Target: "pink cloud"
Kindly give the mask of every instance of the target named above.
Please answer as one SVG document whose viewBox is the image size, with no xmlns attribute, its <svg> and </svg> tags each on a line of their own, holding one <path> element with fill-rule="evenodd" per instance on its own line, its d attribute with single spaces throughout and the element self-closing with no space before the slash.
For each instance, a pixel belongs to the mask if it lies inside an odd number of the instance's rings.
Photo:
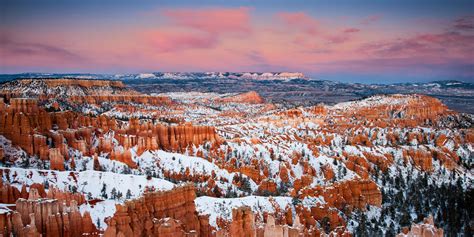
<svg viewBox="0 0 474 237">
<path fill-rule="evenodd" d="M 471 44 L 474 42 L 474 35 L 468 35 L 455 32 L 446 32 L 442 33 L 427 33 L 418 35 L 411 37 L 382 42 L 370 43 L 363 46 L 362 51 L 368 52 L 370 54 L 385 57 L 398 57 L 423 56 L 436 58 L 451 57 L 470 58 L 468 55 L 474 54 L 474 45 Z"/>
<path fill-rule="evenodd" d="M 18 37 L 14 38 L 7 37 L 0 38 L 0 44 L 2 48 L 0 51 L 0 58 L 2 58 L 0 68 L 27 67 L 36 69 L 41 68 L 61 67 L 66 68 L 78 68 L 93 60 L 83 56 L 68 48 L 48 42 L 37 42 L 26 41 L 23 39 L 19 40 Z"/>
<path fill-rule="evenodd" d="M 57 46 L 49 44 L 34 42 L 35 43 L 14 40 L 7 37 L 2 37 L 0 40 L 0 44 L 5 49 L 0 52 L 6 57 L 17 56 L 40 56 L 58 59 L 58 60 L 75 61 L 81 61 L 85 59 L 82 56 L 67 49 Z"/>
<path fill-rule="evenodd" d="M 199 9 L 186 9 L 188 8 L 162 10 L 162 12 L 169 22 L 168 27 L 155 30 L 145 34 L 149 42 L 151 42 L 152 46 L 160 52 L 170 52 L 191 49 L 207 49 L 216 47 L 228 34 L 240 34 L 249 35 L 251 31 L 249 8 L 240 7 L 242 8 L 221 8 Z"/>
<path fill-rule="evenodd" d="M 381 19 L 381 15 L 372 15 L 367 17 L 363 19 L 362 19 L 360 23 L 364 25 L 368 25 L 375 22 L 379 21 Z"/>
<path fill-rule="evenodd" d="M 217 44 L 218 40 L 216 35 L 205 33 L 178 32 L 162 30 L 157 30 L 146 34 L 152 45 L 156 49 L 160 52 L 171 52 L 188 49 L 201 49 L 212 48 Z"/>
<path fill-rule="evenodd" d="M 348 28 L 343 31 L 345 33 L 353 33 L 360 32 L 360 29 L 356 28 Z"/>
<path fill-rule="evenodd" d="M 351 35 L 360 31 L 358 28 L 346 28 L 339 32 L 340 26 L 322 24 L 316 19 L 303 12 L 280 12 L 276 16 L 285 23 L 288 32 L 293 32 L 297 31 L 298 33 L 293 41 L 297 45 L 306 47 L 310 50 L 318 49 L 318 45 L 328 44 L 326 43 L 337 44 L 345 43 L 352 39 Z M 320 47 L 317 51 L 321 51 Z"/>
<path fill-rule="evenodd" d="M 16 38 L 25 39 L 36 37 L 45 37 L 40 40 L 34 40 L 43 44 L 23 42 L 0 42 L 8 46 L 7 50 L 0 51 L 0 56 L 6 52 L 10 53 L 2 65 L 39 67 L 51 65 L 72 68 L 88 67 L 103 68 L 166 70 L 226 70 L 224 71 L 286 69 L 321 72 L 326 71 L 356 70 L 363 71 L 413 69 L 422 63 L 428 68 L 433 65 L 438 68 L 454 65 L 473 65 L 474 39 L 471 29 L 470 18 L 461 18 L 457 21 L 446 22 L 428 33 L 415 35 L 409 30 L 392 27 L 369 27 L 351 24 L 345 20 L 321 19 L 302 12 L 279 12 L 271 19 L 251 18 L 250 14 L 252 10 L 247 8 L 222 8 L 194 9 L 181 8 L 160 11 L 162 17 L 155 27 L 150 29 L 148 24 L 128 27 L 117 27 L 116 33 L 107 30 L 72 34 L 65 29 L 50 30 L 45 34 L 34 34 L 28 31 Z M 379 20 L 379 16 L 367 17 L 367 24 Z M 89 58 L 95 59 L 92 64 Z"/>
<path fill-rule="evenodd" d="M 292 27 L 295 27 L 299 29 L 302 29 L 307 33 L 311 35 L 316 35 L 318 32 L 319 22 L 310 16 L 303 12 L 281 12 L 276 15 L 280 18 L 280 19 L 288 25 Z"/>
<path fill-rule="evenodd" d="M 249 8 L 240 7 L 242 8 L 223 8 L 201 9 L 196 10 L 192 9 L 170 9 L 163 11 L 163 14 L 169 18 L 171 22 L 172 22 L 179 26 L 191 28 L 211 33 L 235 32 L 246 33 L 251 32 Z"/>
<path fill-rule="evenodd" d="M 326 36 L 330 43 L 337 44 L 345 43 L 351 40 L 352 38 L 352 34 L 359 32 L 360 32 L 360 29 L 354 28 L 348 28 L 344 30 L 343 31 L 336 34 L 333 34 Z"/>
<path fill-rule="evenodd" d="M 460 30 L 474 30 L 474 15 L 470 15 L 462 17 L 461 17 L 457 19 L 454 23 L 454 28 Z"/>
</svg>

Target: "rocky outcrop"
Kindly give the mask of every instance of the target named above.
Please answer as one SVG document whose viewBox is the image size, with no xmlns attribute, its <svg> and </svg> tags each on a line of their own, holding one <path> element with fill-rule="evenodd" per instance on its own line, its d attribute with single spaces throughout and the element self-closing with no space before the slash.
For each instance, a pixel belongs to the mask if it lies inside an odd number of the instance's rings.
<svg viewBox="0 0 474 237">
<path fill-rule="evenodd" d="M 43 184 L 35 183 L 28 187 L 25 185 L 22 186 L 21 191 L 7 183 L 4 183 L 2 179 L 0 179 L 0 203 L 6 203 L 11 204 L 16 203 L 17 200 L 21 198 L 31 200 L 36 200 L 42 198 L 53 199 L 58 200 L 64 202 L 67 206 L 71 205 L 71 202 L 74 201 L 79 205 L 80 205 L 86 202 L 84 195 L 80 193 L 73 193 L 61 190 L 57 188 L 52 186 L 46 191 Z"/>
<path fill-rule="evenodd" d="M 17 103 L 12 101 L 22 97 L 35 98 L 43 101 L 46 100 L 53 99 L 52 108 L 59 109 L 61 107 L 57 100 L 62 100 L 69 97 L 76 96 L 80 97 L 98 95 L 102 96 L 113 95 L 138 95 L 138 92 L 128 89 L 121 81 L 99 80 L 71 79 L 22 79 L 6 82 L 0 86 L 0 97 L 4 98 L 11 103 Z"/>
<path fill-rule="evenodd" d="M 9 112 L 16 113 L 17 113 L 21 112 L 26 114 L 33 113 L 37 113 L 39 109 L 38 108 L 38 101 L 37 99 L 29 98 L 12 98 L 10 101 Z"/>
<path fill-rule="evenodd" d="M 236 103 L 242 103 L 257 104 L 261 104 L 265 102 L 264 100 L 257 92 L 253 91 L 248 91 L 250 92 L 247 92 L 235 95 L 222 98 L 220 101 L 227 103 L 231 102 Z"/>
<path fill-rule="evenodd" d="M 398 234 L 397 237 L 440 237 L 444 236 L 444 230 L 440 228 L 436 228 L 433 221 L 433 217 L 430 215 L 429 217 L 425 218 L 424 217 L 423 223 L 417 224 L 412 224 L 410 229 L 407 227 L 403 228 L 402 233 Z"/>
<path fill-rule="evenodd" d="M 52 148 L 50 149 L 49 150 L 49 155 L 50 165 L 50 169 L 55 170 L 63 171 L 65 170 L 64 163 L 64 158 L 61 153 L 61 151 L 57 148 Z"/>
<path fill-rule="evenodd" d="M 153 230 L 154 230 L 152 234 L 154 236 L 173 237 L 196 236 L 200 236 L 195 232 L 186 233 L 183 228 L 184 228 L 182 223 L 178 220 L 171 218 L 163 218 L 158 220 L 154 220 L 153 225 Z"/>
<path fill-rule="evenodd" d="M 159 96 L 137 95 L 88 95 L 86 96 L 70 96 L 68 99 L 70 102 L 80 104 L 94 104 L 99 105 L 104 102 L 122 102 L 124 101 L 137 103 L 147 105 L 170 105 L 173 103 L 169 97 Z M 128 110 L 129 109 L 133 110 L 133 106 L 125 108 Z"/>
<path fill-rule="evenodd" d="M 263 180 L 260 184 L 258 188 L 259 193 L 267 195 L 271 194 L 275 194 L 277 191 L 277 185 L 274 181 L 267 179 L 268 180 Z"/>
<path fill-rule="evenodd" d="M 307 228 L 301 223 L 298 214 L 291 225 L 283 224 L 278 224 L 273 215 L 266 215 L 265 221 L 257 222 L 255 217 L 255 213 L 248 207 L 243 207 L 237 208 L 232 210 L 232 221 L 220 223 L 221 228 L 214 232 L 216 237 L 232 236 L 243 237 L 288 237 L 311 236 L 320 236 L 324 235 L 324 231 L 314 226 Z M 351 236 L 343 227 L 341 228 L 337 228 L 330 232 L 330 236 Z"/>
<path fill-rule="evenodd" d="M 146 187 L 147 193 L 142 197 L 117 206 L 117 211 L 107 222 L 106 236 L 315 236 L 324 234 L 321 228 L 334 230 L 333 234 L 347 235 L 345 228 L 348 213 L 356 209 L 364 210 L 367 205 L 381 206 L 382 196 L 379 188 L 372 178 L 394 166 L 408 165 L 427 173 L 438 170 L 438 162 L 449 170 L 461 171 L 458 167 L 471 152 L 465 145 L 474 141 L 471 129 L 449 130 L 439 124 L 454 113 L 434 98 L 416 95 L 375 96 L 359 102 L 350 102 L 333 106 L 321 105 L 288 109 L 276 106 L 269 108 L 255 91 L 236 95 L 208 96 L 195 105 L 175 98 L 172 102 L 168 97 L 143 95 L 127 89 L 121 83 L 84 80 L 26 80 L 16 82 L 21 90 L 15 89 L 0 91 L 0 134 L 12 142 L 3 144 L 7 157 L 5 165 L 19 166 L 16 158 L 31 158 L 34 168 L 49 167 L 54 170 L 63 170 L 75 167 L 75 162 L 90 167 L 83 157 L 92 157 L 93 170 L 107 172 L 126 171 L 178 181 L 193 181 L 200 194 L 219 198 L 245 196 L 249 194 L 266 196 L 288 194 L 294 199 L 284 211 L 274 206 L 275 213 L 252 213 L 252 209 L 244 208 L 232 210 L 232 222 L 218 221 L 218 229 L 211 228 L 208 216 L 198 216 L 194 203 L 196 194 L 193 187 L 185 186 L 166 192 L 150 193 L 156 187 Z M 20 236 L 52 235 L 71 236 L 71 206 L 87 202 L 82 194 L 64 192 L 53 187 L 47 189 L 41 184 L 18 186 L 14 182 L 0 185 L 0 202 L 21 205 L 20 211 L 0 218 L 7 231 Z M 211 163 L 194 162 L 188 168 L 188 161 L 179 157 L 179 169 L 170 169 L 165 158 L 154 156 L 150 159 L 134 159 L 133 155 L 159 149 L 195 155 Z M 305 197 L 325 199 L 310 206 L 299 204 Z M 192 121 L 196 124 L 215 124 L 226 141 L 219 137 L 214 127 L 193 125 L 184 121 Z M 93 226 L 81 224 L 82 233 L 93 233 Z M 16 154 L 17 147 L 23 149 L 29 157 L 22 157 Z M 35 216 L 44 209 L 53 208 L 52 212 Z M 123 162 L 135 171 L 108 160 Z M 56 200 L 59 204 L 50 204 L 43 199 Z M 207 103 L 216 103 L 218 107 L 209 107 Z M 81 220 L 89 220 L 87 213 Z M 1 182 L 11 182 L 6 178 Z M 7 83 L 4 89 L 13 83 Z"/>
<path fill-rule="evenodd" d="M 327 187 L 323 187 L 319 186 L 315 188 L 311 189 L 304 189 L 300 191 L 301 193 L 300 197 L 311 196 L 315 197 L 316 196 L 322 195 L 329 206 L 333 206 L 341 210 L 345 207 L 351 208 L 365 209 L 366 205 L 380 206 L 382 202 L 382 197 L 381 192 L 378 187 L 376 183 L 370 180 L 348 180 L 348 181 L 337 183 L 331 186 Z"/>
<path fill-rule="evenodd" d="M 47 192 L 45 196 L 41 196 L 44 198 L 45 197 L 48 199 L 55 199 L 61 201 L 62 201 L 68 206 L 72 205 L 74 201 L 77 205 L 81 205 L 86 202 L 86 198 L 85 197 L 82 193 L 77 193 L 79 192 L 74 193 L 62 191 L 59 189 L 55 187 L 50 187 Z"/>
<path fill-rule="evenodd" d="M 432 97 L 421 95 L 391 95 L 389 96 L 376 96 L 366 99 L 361 103 L 343 103 L 343 106 L 335 106 L 336 110 L 335 114 L 347 123 L 348 121 L 361 123 L 372 126 L 385 127 L 389 126 L 410 127 L 415 127 L 424 124 L 432 124 L 439 120 L 443 116 L 455 113 L 448 110 L 446 105 L 442 104 L 440 100 Z M 352 121 L 346 118 L 354 119 Z"/>
<path fill-rule="evenodd" d="M 18 236 L 60 236 L 67 237 L 72 236 L 97 235 L 98 233 L 88 212 L 81 215 L 75 201 L 71 202 L 69 206 L 60 201 L 52 199 L 44 199 L 32 200 L 18 199 L 16 202 L 16 211 L 6 212 L 0 213 L 0 234 L 7 236 L 12 234 Z"/>
<path fill-rule="evenodd" d="M 429 152 L 424 151 L 420 149 L 411 149 L 409 150 L 404 150 L 403 153 L 403 157 L 407 159 L 407 158 L 411 158 L 411 159 L 415 165 L 425 171 L 431 171 L 433 168 L 433 157 L 431 153 Z"/>
<path fill-rule="evenodd" d="M 174 126 L 154 125 L 147 123 L 143 124 L 139 124 L 137 120 L 130 120 L 130 126 L 124 131 L 118 131 L 115 138 L 127 149 L 138 144 L 138 149 L 137 153 L 140 154 L 146 150 L 152 150 L 159 149 L 175 151 L 180 151 L 191 145 L 201 144 L 206 141 L 213 142 L 218 140 L 214 127 L 200 126 L 193 126 L 189 123 L 182 125 Z"/>
<path fill-rule="evenodd" d="M 10 204 L 15 203 L 17 199 L 21 197 L 21 193 L 20 192 L 17 188 L 10 185 L 4 183 L 3 179 L 0 179 L 0 203 L 5 203 Z"/>
<path fill-rule="evenodd" d="M 171 151 L 183 151 L 191 146 L 220 140 L 214 128 L 206 126 L 194 126 L 190 123 L 174 126 L 155 124 L 148 122 L 140 123 L 139 119 L 132 119 L 128 122 L 119 122 L 106 116 L 92 117 L 82 115 L 72 112 L 47 112 L 43 110 L 36 110 L 25 113 L 14 110 L 12 112 L 0 111 L 0 134 L 11 140 L 13 145 L 17 145 L 30 155 L 35 155 L 43 160 L 49 160 L 51 164 L 51 169 L 64 170 L 64 161 L 68 159 L 68 147 L 76 149 L 84 155 L 90 155 L 104 153 L 109 153 L 111 159 L 121 161 L 132 167 L 136 166 L 131 157 L 130 148 L 138 146 L 137 152 L 140 156 L 144 151 L 161 149 Z M 111 141 L 115 138 L 124 149 L 116 149 L 116 145 Z M 99 141 L 99 146 L 93 148 L 93 139 L 94 135 Z M 105 137 L 109 131 L 114 131 L 114 137 Z M 26 110 L 20 106 L 18 110 Z"/>
<path fill-rule="evenodd" d="M 261 174 L 260 176 L 260 172 L 259 170 L 254 168 L 250 166 L 242 166 L 239 171 L 243 174 L 249 177 L 257 183 L 261 183 L 260 182 L 264 177 L 263 178 Z"/>
<path fill-rule="evenodd" d="M 100 80 L 94 80 L 74 79 L 41 79 L 44 83 L 50 87 L 65 86 L 70 86 L 91 87 L 111 87 L 124 88 L 125 86 L 122 81 Z M 22 79 L 24 80 L 20 80 L 20 82 L 25 83 L 30 83 L 34 81 L 38 81 L 38 79 Z"/>
<path fill-rule="evenodd" d="M 256 231 L 255 220 L 254 215 L 251 209 L 247 207 L 235 209 L 232 210 L 232 221 L 228 229 L 222 229 L 217 232 L 216 236 L 235 236 L 239 237 L 252 236 L 256 236 Z"/>
<path fill-rule="evenodd" d="M 196 196 L 193 185 L 186 185 L 174 189 L 170 191 L 149 193 L 145 193 L 143 197 L 134 200 L 128 201 L 123 205 L 116 205 L 117 210 L 113 217 L 107 220 L 108 226 L 104 234 L 106 237 L 121 236 L 156 236 L 177 234 L 179 236 L 184 233 L 189 234 L 195 233 L 196 234 L 200 233 L 200 222 L 195 207 L 194 200 Z M 172 222 L 173 228 L 168 228 L 162 225 L 167 221 L 160 221 L 164 218 L 171 218 L 180 222 L 168 220 Z"/>
</svg>

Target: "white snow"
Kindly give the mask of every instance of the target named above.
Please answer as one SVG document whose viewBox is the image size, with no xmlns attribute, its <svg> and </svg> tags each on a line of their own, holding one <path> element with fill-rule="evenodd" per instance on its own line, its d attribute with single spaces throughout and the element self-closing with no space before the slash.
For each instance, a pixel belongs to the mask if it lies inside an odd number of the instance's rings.
<svg viewBox="0 0 474 237">
<path fill-rule="evenodd" d="M 294 215 L 295 211 L 292 203 L 293 197 L 281 197 L 250 196 L 239 198 L 218 198 L 203 196 L 195 199 L 196 208 L 200 216 L 201 215 L 209 215 L 209 221 L 211 226 L 218 228 L 217 223 L 218 218 L 228 221 L 232 221 L 232 210 L 241 207 L 249 207 L 256 215 L 259 220 L 263 220 L 263 213 L 275 214 L 276 210 L 284 211 L 289 207 Z M 323 197 L 306 197 L 303 201 L 304 206 L 309 208 L 316 205 L 325 204 Z"/>
<path fill-rule="evenodd" d="M 106 217 L 111 217 L 115 214 L 116 210 L 116 204 L 120 204 L 120 202 L 113 200 L 105 200 L 100 202 L 99 202 L 94 205 L 87 204 L 87 203 L 80 206 L 79 209 L 82 215 L 87 211 L 90 213 L 92 220 L 94 224 L 99 229 L 103 229 L 104 231 L 107 227 L 107 225 L 104 221 Z"/>
<path fill-rule="evenodd" d="M 129 189 L 132 197 L 138 197 L 142 195 L 146 187 L 153 187 L 157 190 L 171 190 L 175 185 L 163 179 L 152 178 L 148 180 L 144 175 L 127 175 L 108 172 L 102 172 L 90 170 L 79 172 L 44 170 L 13 168 L 6 168 L 0 167 L 3 172 L 3 180 L 10 180 L 10 183 L 20 189 L 23 184 L 30 185 L 34 183 L 38 183 L 42 184 L 47 182 L 51 185 L 55 186 L 62 190 L 68 190 L 75 189 L 80 192 L 85 194 L 87 198 L 90 192 L 90 197 L 94 198 L 103 199 L 101 191 L 104 185 L 108 198 L 111 198 L 111 193 L 114 188 L 117 192 L 121 192 L 124 199 Z M 11 170 L 7 174 L 7 170 Z"/>
</svg>

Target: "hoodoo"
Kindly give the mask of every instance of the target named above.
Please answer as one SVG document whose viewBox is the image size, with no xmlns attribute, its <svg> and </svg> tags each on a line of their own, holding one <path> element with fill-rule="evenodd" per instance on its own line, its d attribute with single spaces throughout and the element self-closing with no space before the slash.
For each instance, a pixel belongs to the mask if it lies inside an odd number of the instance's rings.
<svg viewBox="0 0 474 237">
<path fill-rule="evenodd" d="M 437 99 L 422 95 L 379 95 L 360 100 L 328 105 L 323 104 L 294 107 L 266 102 L 256 91 L 223 94 L 194 92 L 148 95 L 132 90 L 120 81 L 60 79 L 28 79 L 5 83 L 0 86 L 0 159 L 2 163 L 0 186 L 0 235 L 31 236 L 210 236 L 357 236 L 370 231 L 382 235 L 416 236 L 421 235 L 443 236 L 446 226 L 440 221 L 451 207 L 464 215 L 460 208 L 472 178 L 467 167 L 474 139 L 470 117 L 451 110 Z M 449 196 L 457 206 L 437 205 L 420 197 L 439 198 L 440 192 Z M 406 227 L 431 214 L 437 217 Z M 402 215 L 408 209 L 412 215 Z"/>
</svg>

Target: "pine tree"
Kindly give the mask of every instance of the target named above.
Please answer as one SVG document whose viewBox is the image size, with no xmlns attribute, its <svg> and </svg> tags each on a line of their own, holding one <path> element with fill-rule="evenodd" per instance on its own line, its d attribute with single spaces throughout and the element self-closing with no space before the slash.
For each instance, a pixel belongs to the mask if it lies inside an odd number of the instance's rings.
<svg viewBox="0 0 474 237">
<path fill-rule="evenodd" d="M 330 224 L 330 220 L 329 217 L 325 216 L 320 222 L 321 225 L 326 234 L 328 234 L 331 230 Z"/>
<path fill-rule="evenodd" d="M 112 199 L 116 199 L 117 197 L 117 191 L 115 187 L 111 190 L 111 197 Z"/>
<path fill-rule="evenodd" d="M 103 186 L 101 190 L 101 196 L 105 199 L 109 198 L 108 197 L 106 190 L 107 190 L 107 187 L 105 183 L 103 183 Z"/>
<path fill-rule="evenodd" d="M 251 185 L 249 179 L 244 177 L 244 178 L 241 179 L 243 180 L 242 183 L 241 190 L 247 193 L 251 193 L 252 192 L 251 187 Z"/>
</svg>

